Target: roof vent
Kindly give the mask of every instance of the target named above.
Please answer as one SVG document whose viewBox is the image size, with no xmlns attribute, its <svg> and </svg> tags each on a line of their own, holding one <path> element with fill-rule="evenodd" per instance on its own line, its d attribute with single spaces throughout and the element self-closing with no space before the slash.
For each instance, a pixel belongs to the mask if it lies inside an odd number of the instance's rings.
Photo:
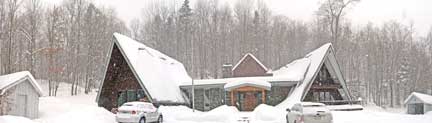
<svg viewBox="0 0 432 123">
<path fill-rule="evenodd" d="M 140 47 L 139 46 L 138 51 L 146 51 L 149 55 L 154 57 L 154 55 L 148 50 L 146 50 L 148 49 L 144 47 Z"/>
</svg>

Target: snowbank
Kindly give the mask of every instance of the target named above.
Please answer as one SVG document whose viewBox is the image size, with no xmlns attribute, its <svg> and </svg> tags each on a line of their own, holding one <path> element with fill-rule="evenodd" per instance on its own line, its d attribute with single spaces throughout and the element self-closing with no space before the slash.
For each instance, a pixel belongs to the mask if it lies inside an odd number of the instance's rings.
<svg viewBox="0 0 432 123">
<path fill-rule="evenodd" d="M 431 123 L 432 121 L 432 115 L 415 115 L 401 114 L 395 113 L 381 112 L 366 110 L 362 110 L 364 111 L 333 111 L 334 123 Z"/>
<path fill-rule="evenodd" d="M 74 108 L 77 110 L 72 110 L 68 112 L 64 113 L 61 113 L 55 116 L 55 114 L 53 117 L 49 117 L 45 116 L 44 118 L 35 120 L 41 123 L 116 123 L 115 119 L 115 115 L 108 111 L 102 108 L 96 107 L 82 107 L 80 108 Z"/>
<path fill-rule="evenodd" d="M 83 94 L 75 96 L 69 96 L 47 97 L 40 97 L 40 107 L 39 105 L 40 114 L 39 112 L 40 118 L 33 120 L 40 123 L 115 123 L 115 115 L 101 107 L 98 107 L 94 100 L 96 96 L 96 93 L 92 93 L 88 95 Z M 16 122 L 19 123 L 21 122 Z"/>
<path fill-rule="evenodd" d="M 286 113 L 287 112 L 282 109 L 276 108 L 276 107 L 263 104 L 257 106 L 253 112 L 252 111 L 252 116 L 251 118 L 253 121 L 262 123 L 263 122 L 273 122 L 271 123 L 279 122 L 283 123 L 286 122 L 286 118 L 285 117 Z"/>
<path fill-rule="evenodd" d="M 189 108 L 184 106 L 163 106 L 159 107 L 159 112 L 160 110 L 163 116 L 164 114 L 165 121 L 169 123 L 179 123 L 185 122 L 189 123 L 193 122 L 200 123 L 206 122 L 219 123 L 230 123 L 235 122 L 239 112 L 236 107 L 230 106 L 222 105 L 208 112 L 202 112 L 200 111 L 192 112 L 192 109 Z"/>
<path fill-rule="evenodd" d="M 16 116 L 4 115 L 6 116 L 0 116 L 0 123 L 37 123 L 29 119 L 24 117 Z"/>
</svg>

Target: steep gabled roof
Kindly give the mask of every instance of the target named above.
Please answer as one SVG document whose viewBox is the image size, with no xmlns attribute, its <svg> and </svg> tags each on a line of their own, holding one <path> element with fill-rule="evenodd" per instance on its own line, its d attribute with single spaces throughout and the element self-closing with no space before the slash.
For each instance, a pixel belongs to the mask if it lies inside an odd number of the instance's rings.
<svg viewBox="0 0 432 123">
<path fill-rule="evenodd" d="M 183 64 L 172 58 L 162 53 L 132 39 L 126 36 L 114 32 L 114 45 L 118 46 L 121 53 L 127 62 L 128 65 L 134 74 L 139 83 L 149 97 L 152 102 L 156 99 L 156 101 L 182 102 L 182 103 L 186 102 L 181 92 L 179 87 L 180 83 L 191 81 L 191 79 L 184 68 Z"/>
<path fill-rule="evenodd" d="M 315 50 L 306 55 L 305 58 L 306 58 L 310 60 L 310 64 L 306 72 L 304 79 L 298 85 L 295 89 L 284 101 L 277 105 L 278 107 L 285 108 L 290 108 L 294 103 L 301 102 L 305 97 L 317 75 L 319 73 L 321 68 L 324 67 L 324 63 L 326 63 L 327 67 L 330 67 L 330 69 L 333 69 L 335 73 L 337 78 L 342 86 L 344 92 L 345 92 L 347 100 L 351 99 L 350 95 L 347 89 L 346 83 L 343 77 L 338 64 L 335 57 L 334 50 L 331 43 L 327 43 Z"/>
<path fill-rule="evenodd" d="M 283 66 L 277 70 L 271 72 L 275 77 L 292 78 L 292 81 L 301 81 L 304 79 L 311 62 L 311 60 L 307 58 L 302 58 L 300 59 L 294 60 L 294 61 L 284 66 Z"/>
<path fill-rule="evenodd" d="M 10 74 L 0 76 L 0 95 L 3 95 L 6 91 L 7 90 L 12 87 L 19 84 L 25 80 L 29 80 L 30 84 L 32 85 L 39 95 L 40 96 L 44 95 L 43 94 L 41 87 L 39 85 L 31 74 L 30 72 L 26 71 L 20 71 L 22 72 L 18 72 Z"/>
<path fill-rule="evenodd" d="M 244 62 L 247 57 L 250 57 L 260 65 L 258 66 L 260 66 L 266 71 L 268 71 L 268 68 L 257 59 L 253 54 L 249 53 L 248 53 L 244 55 L 241 59 L 232 69 L 233 70 L 235 70 L 240 64 Z"/>
<path fill-rule="evenodd" d="M 408 102 L 411 100 L 413 99 L 411 98 L 416 98 L 420 100 L 422 102 L 428 104 L 432 104 L 432 95 L 422 94 L 423 93 L 412 92 L 404 102 L 404 104 L 410 103 Z"/>
</svg>

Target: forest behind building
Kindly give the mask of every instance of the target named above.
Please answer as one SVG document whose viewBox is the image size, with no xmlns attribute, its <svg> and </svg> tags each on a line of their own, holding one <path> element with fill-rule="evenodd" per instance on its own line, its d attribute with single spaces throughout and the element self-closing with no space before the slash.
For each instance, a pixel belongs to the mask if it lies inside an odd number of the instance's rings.
<svg viewBox="0 0 432 123">
<path fill-rule="evenodd" d="M 72 83 L 71 90 L 72 95 L 83 92 L 87 93 L 90 89 L 97 88 L 103 79 L 104 71 L 112 41 L 112 33 L 117 32 L 127 35 L 182 62 L 192 77 L 196 79 L 222 78 L 222 64 L 235 64 L 245 53 L 252 53 L 268 67 L 274 70 L 289 63 L 293 60 L 303 57 L 309 52 L 326 43 L 332 43 L 335 49 L 338 62 L 348 85 L 349 89 L 356 99 L 361 98 L 366 102 L 385 107 L 396 107 L 403 106 L 403 100 L 413 91 L 432 94 L 432 55 L 432 29 L 425 35 L 418 35 L 414 27 L 415 23 L 405 23 L 400 20 L 389 20 L 382 24 L 369 23 L 364 25 L 353 25 L 346 16 L 359 1 L 355 0 L 321 0 L 319 8 L 315 8 L 314 18 L 307 21 L 273 13 L 263 0 L 238 0 L 232 3 L 223 2 L 218 0 L 197 0 L 193 5 L 186 0 L 179 5 L 167 0 L 150 0 L 149 4 L 143 5 L 142 15 L 130 22 L 126 22 L 118 17 L 114 8 L 93 5 L 91 0 L 65 0 L 58 5 L 52 5 L 40 0 L 1 0 L 0 5 L 0 75 L 28 69 L 37 79 L 49 80 L 50 90 L 50 95 L 55 95 L 55 89 L 58 82 L 67 82 Z M 77 86 L 85 87 L 85 90 L 78 90 Z"/>
</svg>

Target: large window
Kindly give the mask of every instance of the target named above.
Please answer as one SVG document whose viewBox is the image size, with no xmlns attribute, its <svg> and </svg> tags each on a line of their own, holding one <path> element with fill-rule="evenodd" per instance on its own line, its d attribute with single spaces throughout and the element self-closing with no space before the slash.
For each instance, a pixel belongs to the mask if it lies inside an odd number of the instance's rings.
<svg viewBox="0 0 432 123">
<path fill-rule="evenodd" d="M 118 105 L 116 106 L 121 106 L 123 104 L 127 102 L 138 101 L 141 99 L 145 99 L 146 97 L 144 91 L 141 89 L 137 90 L 126 90 L 120 91 L 118 94 L 117 103 Z"/>
</svg>

